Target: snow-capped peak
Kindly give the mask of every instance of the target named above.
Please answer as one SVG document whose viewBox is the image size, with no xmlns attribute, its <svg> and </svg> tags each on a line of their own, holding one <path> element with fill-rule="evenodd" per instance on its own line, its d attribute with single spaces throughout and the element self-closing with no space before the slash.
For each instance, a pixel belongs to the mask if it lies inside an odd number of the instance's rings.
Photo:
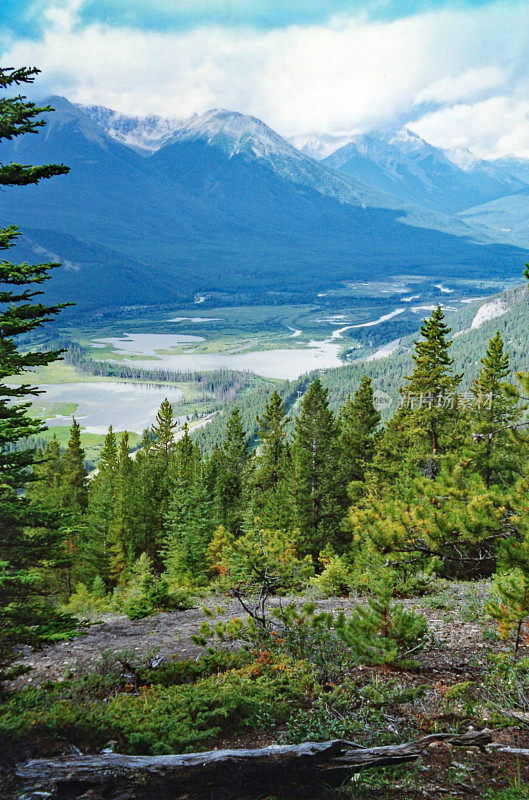
<svg viewBox="0 0 529 800">
<path fill-rule="evenodd" d="M 251 153 L 257 157 L 267 157 L 271 155 L 282 155 L 292 157 L 301 156 L 295 148 L 258 118 L 222 109 L 212 109 L 202 114 L 197 114 L 182 123 L 176 131 L 172 134 L 167 143 L 189 141 L 201 139 L 208 143 L 217 145 L 231 156 L 244 152 Z"/>
<path fill-rule="evenodd" d="M 377 133 L 383 140 L 397 148 L 406 155 L 415 156 L 437 151 L 436 149 L 416 133 L 408 128 L 404 128 L 394 129 L 378 132 Z"/>
<path fill-rule="evenodd" d="M 155 115 L 151 115 L 143 117 L 132 117 L 102 106 L 85 106 L 77 104 L 84 113 L 100 126 L 113 138 L 137 151 L 148 154 L 156 151 L 162 147 L 166 139 L 182 125 L 182 121 L 174 118 L 165 118 Z"/>
<path fill-rule="evenodd" d="M 465 171 L 469 171 L 479 165 L 483 163 L 481 159 L 473 154 L 470 150 L 465 147 L 452 147 L 444 150 L 446 157 L 453 163 Z"/>
<path fill-rule="evenodd" d="M 341 148 L 350 143 L 353 137 L 350 135 L 321 135 L 313 133 L 289 137 L 288 140 L 295 148 L 306 155 L 319 161 L 324 159 Z"/>
</svg>

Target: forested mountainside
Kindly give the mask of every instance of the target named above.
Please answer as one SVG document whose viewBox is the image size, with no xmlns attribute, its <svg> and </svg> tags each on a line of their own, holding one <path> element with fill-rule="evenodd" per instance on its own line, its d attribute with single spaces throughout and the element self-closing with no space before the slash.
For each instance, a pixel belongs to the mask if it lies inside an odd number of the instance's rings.
<svg viewBox="0 0 529 800">
<path fill-rule="evenodd" d="M 528 183 L 520 178 L 521 173 L 509 167 L 508 163 L 487 162 L 472 158 L 464 168 L 442 150 L 431 145 L 410 130 L 375 131 L 352 137 L 350 141 L 325 158 L 323 163 L 342 172 L 363 180 L 368 184 L 414 203 L 448 213 L 455 213 L 481 203 L 490 201 L 526 187 Z"/>
<path fill-rule="evenodd" d="M 110 135 L 100 121 L 62 98 L 52 98 L 56 111 L 38 135 L 2 142 L 0 153 L 3 162 L 62 161 L 72 166 L 70 173 L 53 182 L 0 195 L 0 212 L 13 214 L 22 229 L 21 252 L 30 259 L 43 252 L 63 263 L 46 291 L 52 299 L 76 301 L 79 310 L 136 304 L 191 302 L 198 291 L 226 303 L 305 301 L 340 281 L 403 273 L 444 277 L 465 271 L 466 276 L 513 277 L 526 257 L 523 250 L 497 243 L 457 218 L 415 205 L 336 171 L 304 155 L 257 119 L 218 110 L 187 121 L 164 139 L 160 148 L 143 155 Z"/>
<path fill-rule="evenodd" d="M 496 295 L 469 303 L 462 310 L 446 312 L 447 323 L 451 328 L 453 341 L 451 351 L 455 370 L 464 375 L 463 386 L 466 391 L 478 373 L 483 352 L 483 344 L 499 331 L 509 354 L 512 373 L 529 370 L 529 352 L 527 346 L 529 311 L 529 297 L 523 285 Z M 412 356 L 414 336 L 406 336 L 400 340 L 395 350 L 383 358 L 371 359 L 380 348 L 353 350 L 354 362 L 337 369 L 327 370 L 319 376 L 329 393 L 328 397 L 331 408 L 336 411 L 359 386 L 362 376 L 366 375 L 371 379 L 374 389 L 388 395 L 391 402 L 382 396 L 380 401 L 383 420 L 392 414 L 398 401 L 398 389 L 413 366 Z M 267 396 L 265 388 L 244 393 L 220 412 L 209 425 L 193 434 L 197 442 L 208 450 L 221 441 L 225 422 L 233 406 L 239 409 L 246 429 L 253 437 L 257 431 L 255 417 L 263 412 Z M 299 398 L 305 391 L 315 375 L 308 375 L 278 388 L 290 415 L 294 417 L 299 407 Z M 398 338 L 398 332 L 393 338 L 390 322 L 386 332 L 387 339 Z"/>
<path fill-rule="evenodd" d="M 528 233 L 529 209 L 529 188 L 526 186 L 518 191 L 480 205 L 468 209 L 460 214 L 461 218 L 473 225 L 481 227 L 483 231 L 496 238 L 501 238 L 505 241 L 510 241 L 522 247 L 526 246 L 529 239 Z"/>
</svg>

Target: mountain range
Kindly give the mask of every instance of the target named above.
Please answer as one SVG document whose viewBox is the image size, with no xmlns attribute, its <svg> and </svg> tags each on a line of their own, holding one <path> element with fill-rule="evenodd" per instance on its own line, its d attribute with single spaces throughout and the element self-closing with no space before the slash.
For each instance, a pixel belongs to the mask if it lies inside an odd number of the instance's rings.
<svg viewBox="0 0 529 800">
<path fill-rule="evenodd" d="M 464 162 L 458 152 L 458 164 L 442 150 L 427 143 L 415 133 L 407 129 L 391 131 L 379 131 L 353 137 L 351 141 L 322 160 L 326 165 L 358 178 L 371 185 L 409 201 L 435 210 L 453 214 L 503 196 L 523 189 L 529 180 L 523 181 L 507 163 L 501 165 L 471 158 Z"/>
<path fill-rule="evenodd" d="M 0 212 L 7 223 L 16 222 L 24 232 L 18 249 L 21 257 L 60 260 L 63 264 L 46 290 L 50 298 L 76 301 L 81 310 L 191 302 L 198 295 L 226 303 L 312 301 L 318 292 L 345 281 L 401 274 L 448 276 L 510 277 L 518 274 L 529 255 L 524 247 L 513 246 L 508 237 L 458 212 L 528 190 L 522 165 L 473 164 L 466 170 L 409 131 L 385 133 L 330 143 L 338 148 L 318 162 L 256 118 L 217 109 L 184 121 L 157 117 L 131 118 L 100 107 L 78 107 L 62 97 L 49 98 L 55 111 L 39 134 L 5 142 L 0 149 L 1 162 L 37 163 L 64 162 L 71 167 L 70 173 L 34 187 L 14 188 L 0 194 Z"/>
</svg>

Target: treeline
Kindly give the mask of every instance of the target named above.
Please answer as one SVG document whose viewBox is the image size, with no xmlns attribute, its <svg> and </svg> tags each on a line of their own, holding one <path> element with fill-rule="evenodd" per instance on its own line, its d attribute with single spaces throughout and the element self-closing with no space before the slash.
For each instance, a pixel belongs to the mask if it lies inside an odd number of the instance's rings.
<svg viewBox="0 0 529 800">
<path fill-rule="evenodd" d="M 209 372 L 160 370 L 140 368 L 122 363 L 111 361 L 99 361 L 91 358 L 86 348 L 76 342 L 60 339 L 53 342 L 53 347 L 64 350 L 64 360 L 81 371 L 92 375 L 139 381 L 158 384 L 162 382 L 173 383 L 186 383 L 191 385 L 202 394 L 197 397 L 202 401 L 214 401 L 219 404 L 232 400 L 255 380 L 255 376 L 249 371 L 219 370 Z"/>
<path fill-rule="evenodd" d="M 26 492 L 30 502 L 66 521 L 68 557 L 56 575 L 57 589 L 65 595 L 78 582 L 86 595 L 94 587 L 99 596 L 118 595 L 141 575 L 144 587 L 158 586 L 158 600 L 182 589 L 256 581 L 263 562 L 284 565 L 281 590 L 300 589 L 311 580 L 324 592 L 334 593 L 369 585 L 375 571 L 408 590 L 433 574 L 457 578 L 490 576 L 499 564 L 520 565 L 529 546 L 526 498 L 529 485 L 528 440 L 524 433 L 526 405 L 519 385 L 509 382 L 510 365 L 500 333 L 492 337 L 470 391 L 462 390 L 462 374 L 454 373 L 449 332 L 440 308 L 423 325 L 412 356 L 414 367 L 400 390 L 400 406 L 382 429 L 370 379 L 366 377 L 335 415 L 329 405 L 328 392 L 317 377 L 307 388 L 293 424 L 286 413 L 284 399 L 274 391 L 258 419 L 256 446 L 251 446 L 239 408 L 232 410 L 221 445 L 204 454 L 186 429 L 175 442 L 176 422 L 171 404 L 165 400 L 133 461 L 125 433 L 118 442 L 111 428 L 106 438 L 97 475 L 88 482 L 76 424 L 64 456 L 53 439 L 35 463 L 35 479 Z M 157 607 L 143 598 L 143 610 Z M 529 378 L 520 376 L 527 393 Z"/>
</svg>

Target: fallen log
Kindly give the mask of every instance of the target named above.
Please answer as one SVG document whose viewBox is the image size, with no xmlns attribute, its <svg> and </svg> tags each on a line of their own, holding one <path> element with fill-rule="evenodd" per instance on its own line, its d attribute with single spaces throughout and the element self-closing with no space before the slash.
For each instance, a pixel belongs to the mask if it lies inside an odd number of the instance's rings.
<svg viewBox="0 0 529 800">
<path fill-rule="evenodd" d="M 529 758 L 529 749 L 523 748 L 519 748 L 508 746 L 493 745 L 493 752 L 505 754 L 510 755 L 517 757 Z"/>
<path fill-rule="evenodd" d="M 158 756 L 131 756 L 114 753 L 33 760 L 17 767 L 16 774 L 22 781 L 25 800 L 44 796 L 59 800 L 76 800 L 82 797 L 128 800 L 157 800 L 165 798 L 213 797 L 217 798 L 234 796 L 247 798 L 272 794 L 307 797 L 321 794 L 321 786 L 338 786 L 353 773 L 363 769 L 414 762 L 434 741 L 465 747 L 475 746 L 482 747 L 493 742 L 490 731 L 472 731 L 461 735 L 436 734 L 404 744 L 367 748 L 342 740 L 294 745 L 276 745 L 255 749 L 218 750 L 200 753 Z"/>
</svg>

